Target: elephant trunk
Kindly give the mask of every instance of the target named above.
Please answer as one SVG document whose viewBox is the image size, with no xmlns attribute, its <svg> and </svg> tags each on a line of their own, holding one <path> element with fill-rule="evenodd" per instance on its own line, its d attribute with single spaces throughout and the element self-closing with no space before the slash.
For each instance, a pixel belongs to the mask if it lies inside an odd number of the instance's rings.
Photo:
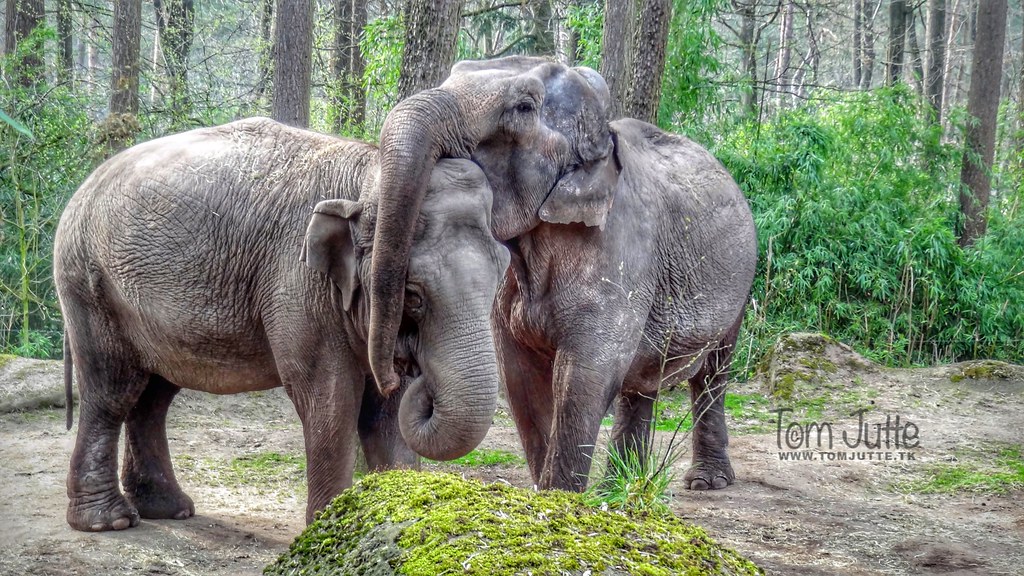
<svg viewBox="0 0 1024 576">
<path fill-rule="evenodd" d="M 409 447 L 422 456 L 435 460 L 449 460 L 464 456 L 481 443 L 489 428 L 496 408 L 498 392 L 498 378 L 494 345 L 489 325 L 485 321 L 465 326 L 455 322 L 446 323 L 447 330 L 458 329 L 457 333 L 449 335 L 444 341 L 436 342 L 423 350 L 421 356 L 430 360 L 421 367 L 423 373 L 410 386 L 403 396 L 399 410 L 399 424 L 402 435 Z M 420 341 L 424 343 L 432 340 L 428 338 Z"/>
<path fill-rule="evenodd" d="M 388 116 L 382 129 L 380 147 L 380 170 L 378 206 L 371 273 L 370 292 L 369 357 L 372 372 L 382 393 L 386 395 L 398 387 L 399 381 L 393 366 L 394 347 L 402 315 L 407 267 L 413 234 L 432 169 L 440 157 L 469 157 L 468 144 L 458 130 L 467 123 L 454 95 L 443 89 L 431 89 L 416 94 L 398 104 Z"/>
</svg>

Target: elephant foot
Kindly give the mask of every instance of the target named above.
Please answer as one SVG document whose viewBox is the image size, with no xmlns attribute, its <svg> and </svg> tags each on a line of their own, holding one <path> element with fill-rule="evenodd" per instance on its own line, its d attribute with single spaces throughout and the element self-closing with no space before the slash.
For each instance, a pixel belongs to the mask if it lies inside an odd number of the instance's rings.
<svg viewBox="0 0 1024 576">
<path fill-rule="evenodd" d="M 70 526 L 76 530 L 97 532 L 111 530 L 122 530 L 139 525 L 140 517 L 139 512 L 123 496 L 115 490 L 99 496 L 72 498 L 69 504 L 67 512 L 67 520 Z"/>
<path fill-rule="evenodd" d="M 195 512 L 193 500 L 175 485 L 173 486 L 159 485 L 153 482 L 137 481 L 135 482 L 126 482 L 126 497 L 135 507 L 142 518 L 151 519 L 173 519 L 182 520 L 194 516 Z"/>
<path fill-rule="evenodd" d="M 694 461 L 684 476 L 684 482 L 688 489 L 695 490 L 715 490 L 724 488 L 733 483 L 735 479 L 735 474 L 728 459 L 720 460 L 714 460 Z"/>
</svg>

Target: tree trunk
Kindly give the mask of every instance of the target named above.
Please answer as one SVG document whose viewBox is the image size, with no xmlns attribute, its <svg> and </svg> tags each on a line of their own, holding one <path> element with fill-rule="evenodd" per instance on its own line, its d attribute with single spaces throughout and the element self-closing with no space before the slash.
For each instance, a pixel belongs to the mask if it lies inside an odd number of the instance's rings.
<svg viewBox="0 0 1024 576">
<path fill-rule="evenodd" d="M 968 112 L 976 121 L 968 124 L 966 139 L 967 146 L 962 163 L 960 202 L 961 215 L 959 244 L 966 248 L 985 233 L 987 224 L 986 211 L 988 206 L 991 187 L 990 172 L 993 160 L 1005 36 L 1007 12 L 1007 0 L 985 0 L 979 3 L 977 14 L 977 28 L 987 32 L 976 37 L 968 99 Z"/>
<path fill-rule="evenodd" d="M 440 85 L 448 75 L 454 62 L 457 37 L 460 27 L 462 0 L 409 0 L 405 9 L 405 43 L 398 86 L 398 101 L 418 92 Z"/>
<path fill-rule="evenodd" d="M 920 47 L 918 41 L 916 21 L 916 13 L 912 7 L 907 12 L 906 23 L 907 28 L 906 33 L 911 54 L 911 61 L 914 85 L 919 96 L 924 97 L 924 73 Z"/>
<path fill-rule="evenodd" d="M 71 0 L 58 0 L 57 7 L 58 61 L 57 59 L 58 80 L 62 83 L 71 83 L 73 76 L 74 58 L 72 36 L 72 24 L 73 12 Z"/>
<path fill-rule="evenodd" d="M 756 0 L 748 0 L 744 3 L 733 0 L 733 7 L 739 11 L 741 22 L 739 37 L 741 48 L 741 68 L 743 77 L 749 82 L 749 90 L 744 90 L 741 94 L 741 108 L 747 118 L 755 118 L 757 114 L 757 74 L 755 30 L 756 22 Z"/>
<path fill-rule="evenodd" d="M 175 125 L 181 125 L 191 114 L 191 104 L 188 92 L 187 74 L 189 54 L 191 50 L 194 31 L 194 13 L 193 0 L 154 0 L 154 5 L 160 44 L 168 77 L 171 108 Z"/>
<path fill-rule="evenodd" d="M 574 66 L 576 62 L 579 40 L 579 33 L 574 29 L 569 27 L 566 21 L 570 11 L 579 6 L 579 0 L 559 0 L 557 4 L 557 11 L 556 15 L 557 21 L 556 57 L 559 62 L 567 66 Z"/>
<path fill-rule="evenodd" d="M 609 120 L 622 117 L 625 112 L 626 88 L 632 67 L 632 42 L 635 18 L 635 4 L 633 0 L 606 0 L 604 24 L 602 35 L 602 57 L 600 71 L 608 85 L 611 95 L 611 109 L 609 115 Z"/>
<path fill-rule="evenodd" d="M 633 42 L 632 78 L 627 87 L 627 94 L 624 109 L 626 114 L 633 118 L 656 124 L 659 108 L 666 53 L 668 34 L 672 16 L 672 0 L 644 0 L 638 20 Z"/>
<path fill-rule="evenodd" d="M 1016 107 L 1017 115 L 1017 130 L 1014 142 L 1014 148 L 1015 152 L 1012 156 L 1013 160 L 1012 164 L 1018 173 L 1024 168 L 1024 34 L 1022 34 L 1021 52 L 1022 58 L 1022 64 L 1018 76 L 1018 87 Z M 1024 10 L 1024 0 L 1021 3 Z"/>
<path fill-rule="evenodd" d="M 533 54 L 540 56 L 555 56 L 555 30 L 551 0 L 533 0 L 532 12 L 531 33 L 534 39 L 533 48 Z"/>
<path fill-rule="evenodd" d="M 946 0 L 929 0 L 927 27 L 928 44 L 927 49 L 927 62 L 925 74 L 925 94 L 930 105 L 935 122 L 940 124 L 941 120 L 943 89 L 943 76 L 945 53 L 945 30 Z"/>
<path fill-rule="evenodd" d="M 863 0 L 853 0 L 853 10 L 854 14 L 853 23 L 853 86 L 859 88 L 861 84 L 862 70 L 862 34 L 863 12 Z"/>
<path fill-rule="evenodd" d="M 781 109 L 786 94 L 790 92 L 789 85 L 789 73 L 792 51 L 795 5 L 794 0 L 786 0 L 783 10 L 783 16 L 780 22 L 780 43 L 778 55 L 776 62 L 776 84 L 778 88 L 778 103 Z"/>
<path fill-rule="evenodd" d="M 335 57 L 332 65 L 336 87 L 333 100 L 336 112 L 334 126 L 335 132 L 352 132 L 361 129 L 365 114 L 365 95 L 362 86 L 362 78 L 365 65 L 359 42 L 360 36 L 366 20 L 366 0 L 335 0 L 335 32 L 334 41 Z"/>
<path fill-rule="evenodd" d="M 862 27 L 863 36 L 862 40 L 863 44 L 862 73 L 860 88 L 863 90 L 869 90 L 872 84 L 873 72 L 876 57 L 875 48 L 876 35 L 874 29 L 874 22 L 877 5 L 873 6 L 867 0 L 863 0 L 862 11 L 863 20 Z"/>
<path fill-rule="evenodd" d="M 907 4 L 906 0 L 891 0 L 889 6 L 889 40 L 886 58 L 886 85 L 893 86 L 900 80 L 904 59 L 904 48 L 906 37 L 906 26 Z"/>
<path fill-rule="evenodd" d="M 4 45 L 4 55 L 12 55 L 24 41 L 37 27 L 44 24 L 44 0 L 7 0 L 6 9 Z M 15 63 L 14 75 L 18 84 L 27 87 L 42 81 L 44 77 L 43 65 L 44 61 L 43 46 L 41 42 L 35 46 L 22 48 L 23 57 Z"/>
<path fill-rule="evenodd" d="M 258 47 L 258 74 L 257 83 L 254 90 L 254 103 L 259 107 L 265 95 L 272 73 L 272 31 L 274 8 L 274 0 L 262 0 L 261 5 L 260 28 L 260 43 Z"/>
<path fill-rule="evenodd" d="M 139 108 L 139 72 L 141 25 L 141 0 L 116 0 L 114 6 L 112 48 L 112 77 L 109 109 L 111 114 L 126 114 L 137 115 Z"/>
<path fill-rule="evenodd" d="M 308 127 L 309 120 L 312 62 L 312 52 L 314 5 L 313 0 L 281 0 L 277 15 L 274 38 L 273 55 L 274 68 L 273 73 L 272 117 L 283 123 L 300 127 Z"/>
</svg>

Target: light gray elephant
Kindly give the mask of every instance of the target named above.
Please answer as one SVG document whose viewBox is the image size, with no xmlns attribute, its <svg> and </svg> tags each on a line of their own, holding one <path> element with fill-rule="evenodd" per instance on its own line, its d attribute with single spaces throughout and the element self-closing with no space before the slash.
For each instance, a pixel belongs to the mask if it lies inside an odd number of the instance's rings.
<svg viewBox="0 0 1024 576">
<path fill-rule="evenodd" d="M 394 386 L 391 345 L 399 325 L 407 255 L 412 239 L 408 223 L 415 221 L 425 190 L 422 182 L 440 157 L 470 158 L 482 168 L 492 188 L 494 232 L 512 251 L 512 265 L 498 295 L 493 322 L 502 378 L 535 483 L 544 488 L 584 489 L 602 418 L 618 396 L 613 448 L 646 451 L 653 404 L 664 379 L 671 383 L 688 379 L 695 417 L 692 463 L 685 477 L 689 489 L 722 488 L 733 481 L 723 407 L 726 375 L 754 275 L 758 247 L 752 217 L 745 199 L 723 166 L 697 144 L 636 120 L 607 121 L 609 90 L 594 70 L 568 67 L 538 58 L 512 57 L 490 61 L 458 63 L 441 87 L 416 94 L 398 104 L 387 117 L 381 136 L 381 185 L 376 243 L 388 246 L 377 251 L 372 270 L 370 362 L 379 384 Z"/>
<path fill-rule="evenodd" d="M 395 370 L 403 376 L 403 394 L 382 394 L 374 384 L 367 360 L 368 304 L 365 294 L 374 246 L 378 152 L 374 146 L 287 127 L 267 119 L 251 119 L 154 140 L 122 152 L 99 167 L 78 190 L 64 212 L 56 234 L 54 273 L 65 321 L 66 384 L 70 395 L 72 358 L 81 393 L 80 422 L 67 483 L 69 525 L 80 530 L 125 529 L 145 518 L 187 518 L 195 509 L 174 478 L 164 423 L 173 397 L 182 388 L 225 394 L 284 386 L 302 421 L 307 460 L 307 520 L 351 483 L 358 436 L 371 469 L 418 465 L 417 453 L 433 459 L 451 459 L 469 452 L 484 438 L 497 403 L 498 376 L 489 319 L 496 288 L 509 262 L 508 251 L 491 236 L 491 195 L 481 171 L 470 161 L 443 161 L 423 175 L 428 192 L 417 219 L 409 223 L 415 245 L 408 258 L 401 329 L 396 334 Z M 117 476 L 118 433 L 126 424 L 126 445 L 120 491 Z"/>
</svg>

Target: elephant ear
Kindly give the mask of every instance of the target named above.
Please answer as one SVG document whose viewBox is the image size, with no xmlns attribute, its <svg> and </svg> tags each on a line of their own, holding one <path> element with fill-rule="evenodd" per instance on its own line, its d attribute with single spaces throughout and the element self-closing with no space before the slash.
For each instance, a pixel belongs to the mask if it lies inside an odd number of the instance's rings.
<svg viewBox="0 0 1024 576">
<path fill-rule="evenodd" d="M 616 138 L 612 132 L 612 142 L 609 148 L 609 152 L 604 158 L 589 164 L 581 166 L 563 176 L 555 185 L 541 206 L 538 213 L 541 220 L 550 223 L 566 224 L 576 222 L 581 222 L 588 226 L 596 226 L 603 229 L 607 216 L 611 209 L 618 184 L 621 166 L 618 160 Z"/>
<path fill-rule="evenodd" d="M 358 225 L 358 219 L 363 207 L 357 202 L 339 199 L 321 201 L 315 207 L 307 229 L 300 259 L 312 268 L 329 276 L 342 293 L 342 303 L 345 311 L 349 311 L 360 282 L 357 272 L 361 253 L 355 242 Z"/>
</svg>

